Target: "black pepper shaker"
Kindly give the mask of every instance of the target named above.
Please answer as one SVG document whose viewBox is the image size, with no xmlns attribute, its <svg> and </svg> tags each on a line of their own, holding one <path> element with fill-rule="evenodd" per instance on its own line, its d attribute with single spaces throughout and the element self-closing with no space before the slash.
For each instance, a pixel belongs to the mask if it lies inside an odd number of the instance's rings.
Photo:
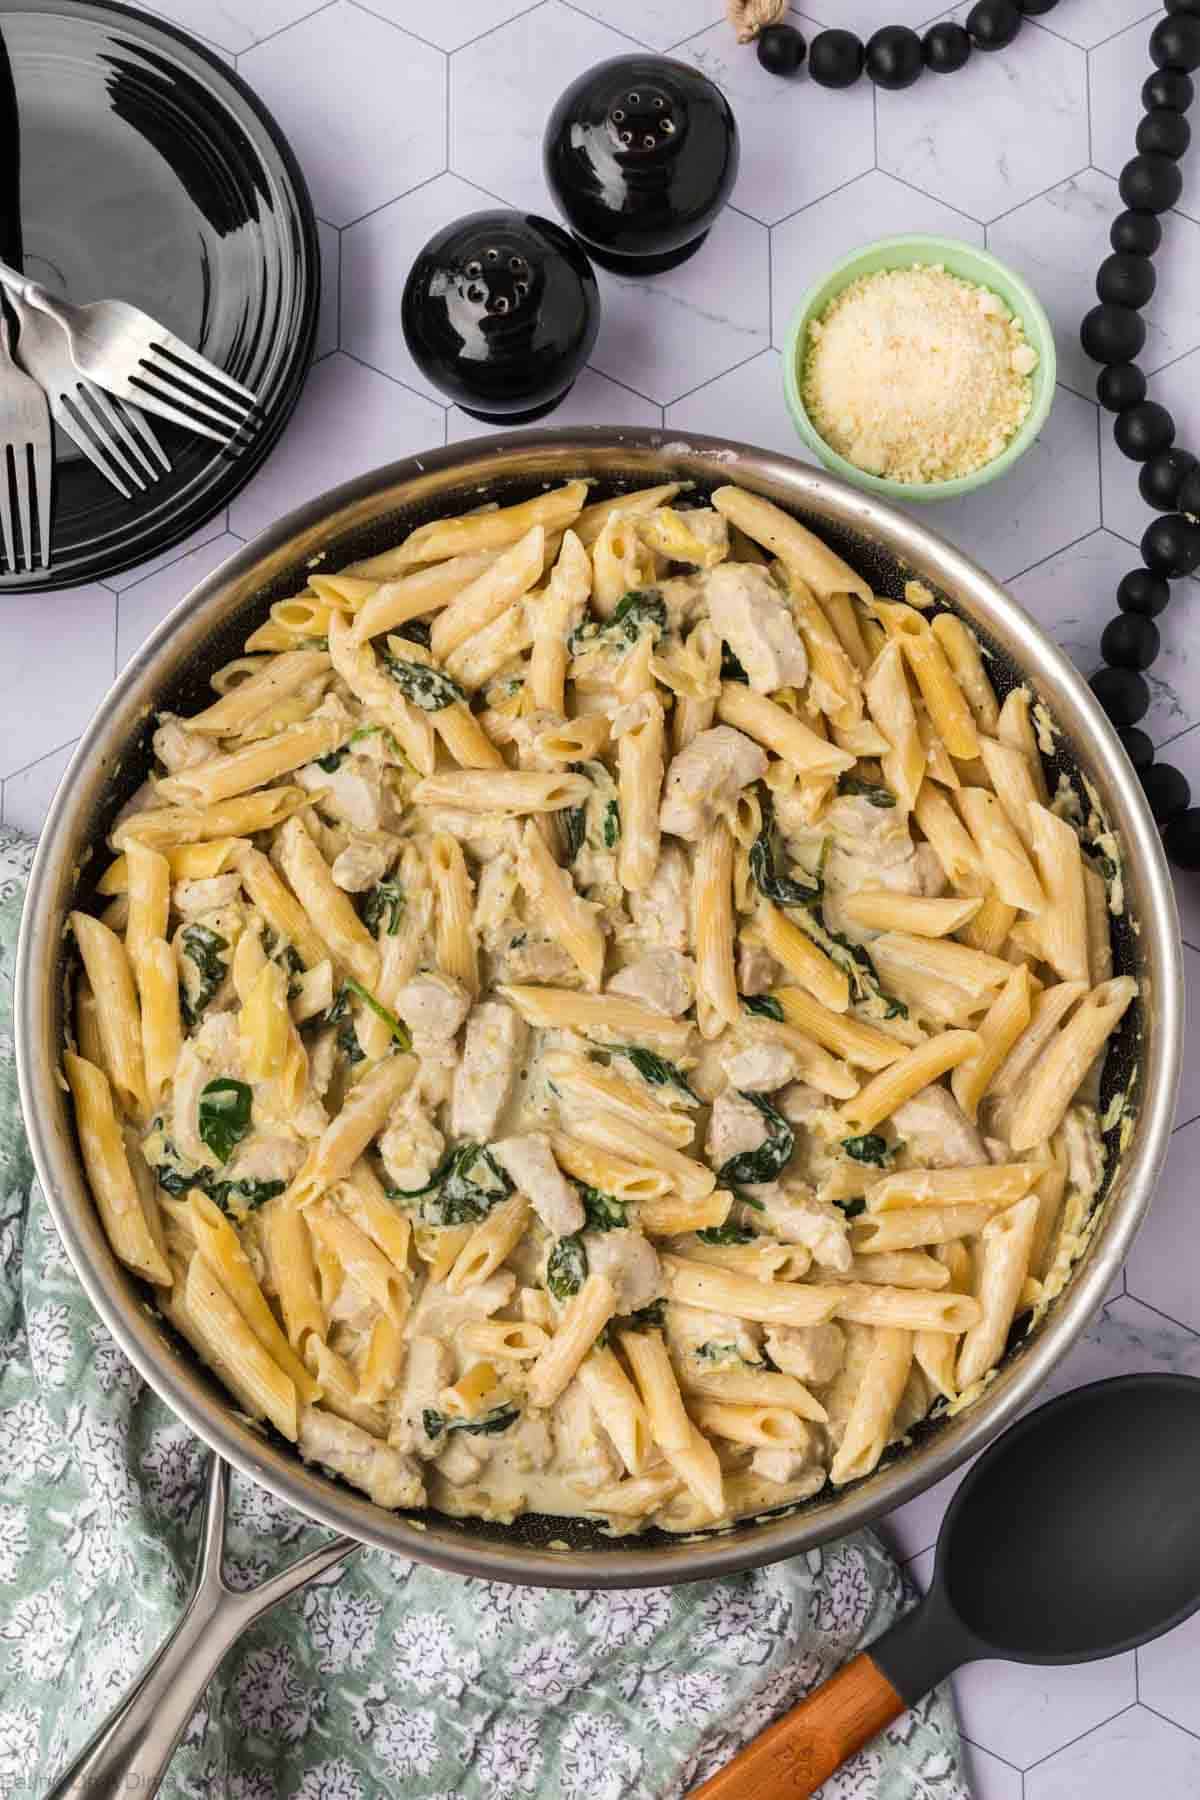
<svg viewBox="0 0 1200 1800">
<path fill-rule="evenodd" d="M 559 208 L 593 260 L 616 273 L 653 274 L 677 266 L 697 251 L 732 190 L 738 168 L 739 142 L 734 114 L 721 91 L 694 67 L 668 58 L 632 54 L 595 65 L 567 88 L 551 112 L 544 139 L 544 171 Z"/>
<path fill-rule="evenodd" d="M 589 356 L 598 331 L 600 311 L 596 278 L 587 258 L 566 231 L 552 221 L 508 210 L 487 210 L 465 216 L 436 232 L 415 259 L 406 282 L 402 304 L 402 326 L 410 353 L 427 378 L 473 417 L 495 423 L 520 424 L 541 417 L 562 401 Z"/>
</svg>

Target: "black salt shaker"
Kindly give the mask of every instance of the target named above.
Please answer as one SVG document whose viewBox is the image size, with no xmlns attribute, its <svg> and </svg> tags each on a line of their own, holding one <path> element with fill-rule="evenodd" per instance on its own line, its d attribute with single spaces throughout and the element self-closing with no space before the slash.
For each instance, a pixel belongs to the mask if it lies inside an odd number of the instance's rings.
<svg viewBox="0 0 1200 1800">
<path fill-rule="evenodd" d="M 592 351 L 601 313 L 595 276 L 586 256 L 572 238 L 554 222 L 513 211 L 489 210 L 467 215 L 436 232 L 413 262 L 402 298 L 402 324 L 409 351 L 427 378 L 472 416 L 493 423 L 520 424 L 545 415 L 562 401 Z"/>
</svg>

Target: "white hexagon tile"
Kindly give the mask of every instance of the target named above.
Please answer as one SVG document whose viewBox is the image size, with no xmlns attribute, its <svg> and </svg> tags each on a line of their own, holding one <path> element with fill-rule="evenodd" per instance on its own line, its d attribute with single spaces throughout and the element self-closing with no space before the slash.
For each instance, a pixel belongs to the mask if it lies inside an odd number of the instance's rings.
<svg viewBox="0 0 1200 1800">
<path fill-rule="evenodd" d="M 1007 479 L 951 506 L 911 509 L 1001 578 L 1089 674 L 1099 661 L 1099 637 L 1150 513 L 1094 399 L 1095 372 L 1076 342 L 1139 114 L 1152 0 L 1061 0 L 1005 50 L 901 93 L 824 92 L 805 77 L 777 82 L 735 41 L 719 0 L 152 0 L 153 10 L 229 57 L 276 115 L 299 155 L 319 213 L 324 289 L 315 366 L 283 442 L 228 511 L 147 566 L 71 593 L 0 601 L 0 819 L 36 831 L 77 739 L 114 675 L 154 627 L 243 542 L 307 499 L 371 466 L 492 430 L 446 402 L 414 365 L 400 336 L 400 298 L 411 259 L 435 228 L 464 212 L 504 204 L 552 214 L 539 151 L 547 112 L 564 85 L 598 60 L 640 48 L 676 53 L 724 86 L 742 126 L 742 162 L 731 204 L 694 260 L 654 280 L 598 274 L 604 318 L 591 363 L 550 423 L 632 425 L 733 436 L 786 455 L 801 453 L 782 395 L 782 355 L 798 297 L 834 261 L 870 237 L 915 230 L 984 243 L 1029 278 L 1046 303 L 1058 339 L 1060 388 L 1037 446 Z M 976 1800 L 1120 1800 L 1144 1788 L 1164 1800 L 1200 1795 L 1200 1623 L 1142 1651 L 1076 1671 L 977 1665 L 958 1679 Z M 1200 1150 L 1200 877 L 1178 878 L 1191 1018 L 1177 1126 L 1154 1210 L 1101 1312 L 1049 1382 L 1050 1392 L 1115 1373 L 1156 1368 L 1200 1375 L 1200 1241 L 1195 1226 L 1195 1169 Z M 1151 392 L 1175 412 L 1181 441 L 1200 451 L 1200 156 L 1191 152 L 1180 209 L 1166 218 L 1156 295 L 1145 310 Z M 1194 583 L 1165 615 L 1147 728 L 1200 791 L 1200 657 L 1193 645 Z M 937 0 L 815 0 L 789 16 L 809 37 L 822 25 L 928 24 Z M 955 1476 L 891 1516 L 884 1531 L 921 1580 Z"/>
</svg>

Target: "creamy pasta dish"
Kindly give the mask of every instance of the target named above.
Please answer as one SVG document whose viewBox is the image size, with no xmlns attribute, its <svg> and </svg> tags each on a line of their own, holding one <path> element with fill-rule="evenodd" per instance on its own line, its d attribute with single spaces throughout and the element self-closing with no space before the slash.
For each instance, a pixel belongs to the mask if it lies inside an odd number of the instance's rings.
<svg viewBox="0 0 1200 1800">
<path fill-rule="evenodd" d="M 855 1481 L 923 1416 L 971 1395 L 1002 1356 L 1014 1322 L 1056 1291 L 1091 1210 L 1104 1167 L 1097 1107 L 1102 1052 L 1137 989 L 1113 971 L 1105 877 L 1066 790 L 1048 792 L 1028 689 L 997 699 L 976 636 L 917 582 L 886 600 L 786 511 L 734 485 L 701 499 L 675 482 L 597 502 L 579 480 L 522 503 L 423 524 L 398 545 L 277 603 L 195 717 L 157 717 L 154 772 L 116 819 L 97 912 L 71 915 L 79 962 L 68 1076 L 89 1181 L 114 1250 L 247 1413 L 383 1505 L 510 1519 L 524 1511 L 587 1516 L 614 1530 L 694 1530 Z"/>
</svg>

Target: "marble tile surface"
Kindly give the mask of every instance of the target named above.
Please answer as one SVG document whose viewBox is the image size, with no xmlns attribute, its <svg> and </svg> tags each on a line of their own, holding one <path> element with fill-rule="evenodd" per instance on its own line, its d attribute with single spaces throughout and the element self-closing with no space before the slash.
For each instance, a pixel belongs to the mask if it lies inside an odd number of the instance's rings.
<svg viewBox="0 0 1200 1800">
<path fill-rule="evenodd" d="M 924 230 L 982 242 L 1028 277 L 1051 313 L 1060 354 L 1060 389 L 1039 444 L 1007 479 L 955 505 L 913 510 L 990 570 L 1090 674 L 1118 582 L 1151 515 L 1093 400 L 1095 370 L 1076 345 L 1139 114 L 1152 0 L 1062 0 L 1005 50 L 897 95 L 771 80 L 725 24 L 719 0 L 289 0 L 154 0 L 153 10 L 230 56 L 288 133 L 315 195 L 325 281 L 316 365 L 282 444 L 230 509 L 158 559 L 99 587 L 0 602 L 0 821 L 37 830 L 78 737 L 116 672 L 162 619 L 232 551 L 296 505 L 367 468 L 430 447 L 488 434 L 490 428 L 445 402 L 411 363 L 399 332 L 400 295 L 411 260 L 433 229 L 463 212 L 501 204 L 553 212 L 540 164 L 546 112 L 566 83 L 597 61 L 641 46 L 692 61 L 725 87 L 740 121 L 744 153 L 734 199 L 701 254 L 671 275 L 643 282 L 599 274 L 605 318 L 592 361 L 550 424 L 637 424 L 731 436 L 786 454 L 801 454 L 783 399 L 781 354 L 791 313 L 805 287 L 854 246 L 877 235 Z M 1140 1652 L 1076 1671 L 977 1665 L 957 1680 L 974 1800 L 1193 1800 L 1200 1791 L 1200 1622 Z M 1200 1375 L 1200 1259 L 1195 1172 L 1200 1149 L 1200 877 L 1177 876 L 1191 1014 L 1175 1137 L 1150 1218 L 1100 1313 L 1052 1375 L 1046 1394 L 1117 1373 L 1158 1369 Z M 1175 413 L 1181 441 L 1200 451 L 1200 156 L 1191 151 L 1180 212 L 1166 218 L 1156 295 L 1146 311 L 1151 392 Z M 1193 627 L 1200 593 L 1187 584 L 1164 619 L 1148 727 L 1200 793 L 1200 659 Z M 817 1 L 791 18 L 809 37 L 822 26 L 926 25 L 937 13 L 936 0 Z M 884 1533 L 921 1581 L 956 1475 L 886 1520 Z"/>
</svg>

